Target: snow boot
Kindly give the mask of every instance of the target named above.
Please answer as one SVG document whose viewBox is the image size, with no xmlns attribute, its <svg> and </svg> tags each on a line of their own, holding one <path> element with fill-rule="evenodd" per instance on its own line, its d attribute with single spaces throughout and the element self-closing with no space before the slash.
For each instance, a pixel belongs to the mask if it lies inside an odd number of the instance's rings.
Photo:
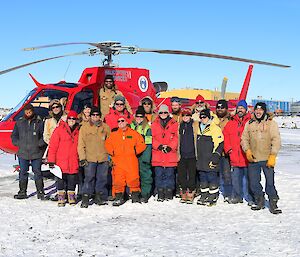
<svg viewBox="0 0 300 257">
<path fill-rule="evenodd" d="M 102 193 L 100 192 L 99 192 L 95 194 L 95 198 L 94 200 L 95 204 L 100 205 L 98 206 L 102 205 L 106 205 L 108 204 L 106 200 L 104 198 Z"/>
<path fill-rule="evenodd" d="M 158 188 L 157 192 L 158 190 L 158 196 L 157 201 L 162 202 L 165 200 L 165 193 L 163 188 Z"/>
<path fill-rule="evenodd" d="M 180 191 L 180 197 L 181 195 L 180 203 L 186 203 L 187 199 L 187 193 L 189 192 L 181 190 Z"/>
<path fill-rule="evenodd" d="M 253 211 L 264 209 L 265 207 L 265 199 L 263 194 L 262 196 L 260 196 L 256 198 L 255 199 L 255 203 L 251 206 L 251 210 L 255 210 Z"/>
<path fill-rule="evenodd" d="M 224 203 L 226 203 L 224 202 L 230 203 L 231 198 L 228 196 L 224 196 L 224 201 L 223 199 Z"/>
<path fill-rule="evenodd" d="M 195 190 L 191 191 L 190 193 L 189 189 L 186 193 L 186 203 L 189 204 L 193 204 L 193 203 L 195 196 Z"/>
<path fill-rule="evenodd" d="M 116 207 L 120 206 L 125 203 L 124 194 L 122 193 L 116 193 L 115 195 L 115 199 L 113 203 L 113 206 L 117 206 Z"/>
<path fill-rule="evenodd" d="M 140 194 L 140 192 L 138 191 L 134 191 L 136 192 L 132 192 L 131 197 L 132 203 L 141 203 Z"/>
<path fill-rule="evenodd" d="M 239 197 L 234 197 L 230 199 L 229 199 L 228 203 L 230 204 L 234 204 L 243 203 L 243 199 Z"/>
<path fill-rule="evenodd" d="M 282 210 L 278 208 L 277 204 L 278 200 L 278 198 L 272 198 L 274 199 L 269 199 L 269 209 L 272 214 L 281 214 L 282 212 Z"/>
<path fill-rule="evenodd" d="M 209 194 L 208 191 L 206 192 L 202 192 L 199 199 L 197 201 L 197 205 L 206 205 L 206 202 L 207 204 Z"/>
<path fill-rule="evenodd" d="M 209 189 L 209 193 L 206 204 L 207 206 L 211 206 L 216 205 L 217 201 L 219 197 L 219 187 L 216 185 L 210 185 Z"/>
<path fill-rule="evenodd" d="M 169 188 L 166 188 L 165 191 L 165 198 L 168 202 L 168 200 L 173 200 L 173 190 Z"/>
<path fill-rule="evenodd" d="M 65 195 L 65 191 L 61 190 L 63 191 L 58 191 L 58 207 L 64 207 L 66 203 Z"/>
<path fill-rule="evenodd" d="M 43 179 L 38 179 L 40 180 L 36 180 L 35 183 L 37 191 L 37 198 L 41 200 L 46 200 L 45 197 L 44 188 L 44 184 Z"/>
<path fill-rule="evenodd" d="M 150 199 L 150 194 L 145 194 L 144 196 L 142 195 L 140 200 L 141 200 L 142 203 L 148 203 L 149 197 Z"/>
<path fill-rule="evenodd" d="M 79 207 L 84 208 L 88 208 L 89 204 L 89 195 L 88 194 L 84 194 L 82 195 L 82 199 L 81 206 Z"/>
<path fill-rule="evenodd" d="M 75 205 L 76 205 L 75 191 L 67 191 L 68 201 L 69 204 L 74 206 Z"/>
<path fill-rule="evenodd" d="M 20 180 L 19 183 L 19 192 L 15 195 L 14 196 L 15 199 L 26 199 L 28 198 L 27 194 L 27 190 L 28 180 Z"/>
</svg>

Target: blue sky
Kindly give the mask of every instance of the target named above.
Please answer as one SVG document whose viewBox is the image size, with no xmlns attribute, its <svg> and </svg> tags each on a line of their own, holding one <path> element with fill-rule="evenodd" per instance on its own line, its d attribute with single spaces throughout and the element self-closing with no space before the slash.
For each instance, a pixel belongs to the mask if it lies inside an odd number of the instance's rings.
<svg viewBox="0 0 300 257">
<path fill-rule="evenodd" d="M 139 1 L 5 1 L 1 3 L 0 17 L 1 25 L 0 70 L 39 59 L 69 53 L 86 50 L 89 46 L 67 46 L 30 52 L 22 52 L 21 48 L 55 43 L 84 41 L 97 42 L 111 40 L 120 42 L 125 45 L 136 45 L 140 47 L 163 49 L 179 49 L 236 56 L 292 65 L 291 69 L 285 69 L 267 66 L 255 65 L 248 95 L 248 101 L 257 96 L 282 100 L 300 100 L 299 74 L 300 70 L 300 32 L 300 2 L 295 0 L 277 1 L 261 1 L 257 0 L 247 1 Z M 152 81 L 167 81 L 170 88 L 195 87 L 213 89 L 220 86 L 224 75 L 228 77 L 227 91 L 239 92 L 249 65 L 243 63 L 198 57 L 162 55 L 147 53 L 141 53 L 136 55 L 123 55 L 114 59 L 122 67 L 140 67 L 149 69 Z M 84 68 L 100 65 L 100 56 L 88 57 L 70 57 L 35 65 L 0 76 L 0 106 L 14 107 L 34 85 L 27 73 L 32 73 L 41 83 L 54 83 L 62 80 L 69 64 L 71 64 L 65 79 L 71 82 L 77 82 Z"/>
</svg>

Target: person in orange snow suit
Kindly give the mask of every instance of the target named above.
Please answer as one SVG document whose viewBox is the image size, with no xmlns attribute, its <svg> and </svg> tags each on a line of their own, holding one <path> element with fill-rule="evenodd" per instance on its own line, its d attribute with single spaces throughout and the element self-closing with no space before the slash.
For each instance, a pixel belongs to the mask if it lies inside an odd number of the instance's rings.
<svg viewBox="0 0 300 257">
<path fill-rule="evenodd" d="M 127 185 L 130 189 L 131 197 L 133 203 L 140 202 L 140 194 L 139 167 L 137 155 L 141 153 L 146 149 L 146 145 L 142 136 L 136 131 L 127 126 L 129 121 L 123 116 L 122 116 L 117 119 L 118 125 L 118 129 L 112 133 L 106 141 L 105 146 L 108 152 L 112 159 L 113 165 L 112 175 L 114 192 L 115 192 L 115 199 L 112 206 L 120 206 L 125 202 L 124 197 L 125 186 Z"/>
</svg>

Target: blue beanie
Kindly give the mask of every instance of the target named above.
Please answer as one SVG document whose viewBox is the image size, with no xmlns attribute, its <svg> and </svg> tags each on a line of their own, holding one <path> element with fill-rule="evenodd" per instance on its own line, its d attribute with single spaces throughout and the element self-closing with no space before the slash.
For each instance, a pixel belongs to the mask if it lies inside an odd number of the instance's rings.
<svg viewBox="0 0 300 257">
<path fill-rule="evenodd" d="M 248 105 L 247 107 L 247 102 L 244 100 L 240 100 L 237 105 L 237 107 L 241 106 L 244 107 L 247 111 Z"/>
</svg>

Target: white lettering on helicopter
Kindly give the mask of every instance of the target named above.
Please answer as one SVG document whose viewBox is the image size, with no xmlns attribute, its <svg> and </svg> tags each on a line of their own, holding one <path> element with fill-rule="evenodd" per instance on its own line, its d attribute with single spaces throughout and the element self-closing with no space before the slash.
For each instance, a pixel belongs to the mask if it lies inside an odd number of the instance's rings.
<svg viewBox="0 0 300 257">
<path fill-rule="evenodd" d="M 142 92 L 146 92 L 148 89 L 148 81 L 146 77 L 144 76 L 140 76 L 140 77 L 138 81 L 139 88 Z"/>
<path fill-rule="evenodd" d="M 128 81 L 128 79 L 131 79 L 131 71 L 117 70 L 112 70 L 108 69 L 110 70 L 105 70 L 105 75 L 111 75 L 113 76 L 115 81 L 119 81 L 124 82 Z"/>
</svg>

